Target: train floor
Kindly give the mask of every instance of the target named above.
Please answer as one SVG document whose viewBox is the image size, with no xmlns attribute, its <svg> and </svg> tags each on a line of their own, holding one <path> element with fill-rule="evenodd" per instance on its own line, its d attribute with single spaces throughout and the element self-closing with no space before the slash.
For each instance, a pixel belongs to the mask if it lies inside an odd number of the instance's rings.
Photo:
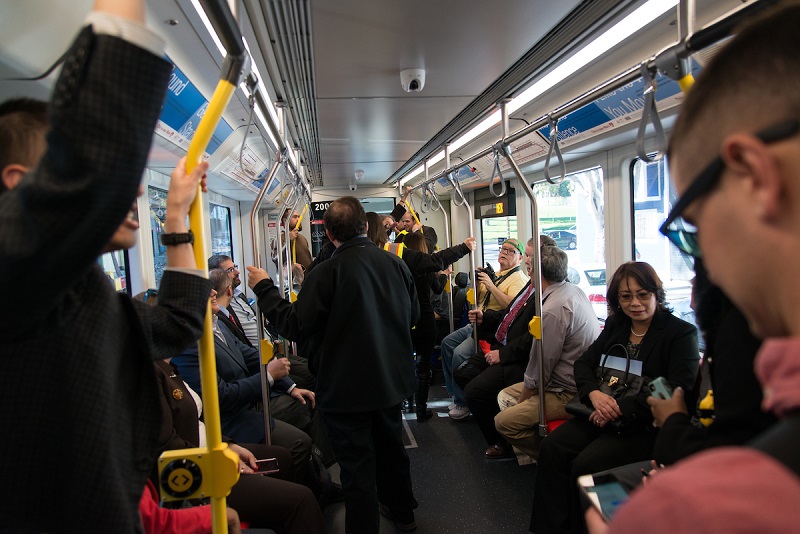
<svg viewBox="0 0 800 534">
<path fill-rule="evenodd" d="M 420 507 L 415 511 L 418 534 L 509 533 L 518 534 L 528 533 L 536 468 L 535 464 L 519 465 L 516 459 L 488 460 L 483 456 L 486 444 L 472 416 L 462 421 L 453 421 L 447 416 L 448 406 L 451 401 L 445 390 L 441 373 L 436 373 L 431 387 L 429 407 L 434 410 L 436 416 L 419 424 L 414 414 L 404 414 L 407 449 L 410 458 L 414 493 Z M 327 505 L 324 515 L 330 534 L 344 534 L 345 507 L 343 503 Z M 381 516 L 381 534 L 387 534 L 396 532 L 394 524 Z M 334 466 L 334 480 L 339 476 Z"/>
</svg>

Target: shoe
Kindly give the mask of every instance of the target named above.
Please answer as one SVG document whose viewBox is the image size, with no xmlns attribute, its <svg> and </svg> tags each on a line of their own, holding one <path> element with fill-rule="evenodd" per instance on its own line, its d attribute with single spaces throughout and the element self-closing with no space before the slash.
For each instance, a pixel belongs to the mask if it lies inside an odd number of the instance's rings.
<svg viewBox="0 0 800 534">
<path fill-rule="evenodd" d="M 448 407 L 448 412 L 452 410 L 457 406 L 456 404 L 451 402 Z"/>
<path fill-rule="evenodd" d="M 513 450 L 509 447 L 503 443 L 500 443 L 489 446 L 485 451 L 485 457 L 488 459 L 496 459 L 509 458 L 514 456 Z"/>
<path fill-rule="evenodd" d="M 401 522 L 396 519 L 394 515 L 388 507 L 383 504 L 379 504 L 380 514 L 396 524 L 398 530 L 405 532 L 415 531 L 417 527 L 413 516 L 413 512 L 411 512 L 411 520 L 408 522 Z"/>
<path fill-rule="evenodd" d="M 471 412 L 467 406 L 456 405 L 455 407 L 448 412 L 449 418 L 456 420 L 462 420 L 469 416 Z"/>
<path fill-rule="evenodd" d="M 417 411 L 416 414 L 417 421 L 425 421 L 429 419 L 433 416 L 433 411 L 430 409 L 426 409 L 423 411 Z"/>
</svg>

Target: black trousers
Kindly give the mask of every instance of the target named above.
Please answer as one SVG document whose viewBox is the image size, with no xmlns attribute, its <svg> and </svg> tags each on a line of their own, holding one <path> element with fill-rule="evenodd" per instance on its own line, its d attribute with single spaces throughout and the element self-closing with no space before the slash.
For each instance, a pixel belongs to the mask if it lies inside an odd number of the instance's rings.
<svg viewBox="0 0 800 534">
<path fill-rule="evenodd" d="M 522 381 L 524 377 L 524 370 L 520 365 L 511 372 L 499 364 L 495 364 L 488 367 L 468 383 L 464 389 L 468 405 L 488 445 L 506 442 L 495 428 L 494 418 L 500 411 L 497 400 L 497 396 L 502 389 Z"/>
<path fill-rule="evenodd" d="M 402 427 L 401 404 L 389 408 L 370 412 L 340 413 L 324 412 L 323 416 L 332 448 L 341 468 L 341 478 L 346 510 L 345 526 L 347 534 L 378 534 L 380 524 L 378 507 L 379 503 L 386 505 L 399 522 L 409 522 L 414 520 L 413 510 L 418 505 L 413 495 L 410 471 L 410 461 L 402 441 Z"/>
<path fill-rule="evenodd" d="M 242 446 L 249 450 L 259 459 L 264 459 L 274 457 L 278 459 L 280 472 L 272 476 L 256 475 L 241 475 L 238 482 L 233 487 L 227 501 L 228 506 L 236 510 L 242 520 L 248 522 L 253 528 L 272 528 L 287 534 L 322 534 L 326 532 L 323 516 L 316 498 L 311 490 L 305 486 L 291 482 L 294 470 L 290 453 L 286 448 L 259 444 L 246 444 Z"/>
<path fill-rule="evenodd" d="M 530 530 L 538 534 L 582 532 L 584 528 L 576 479 L 582 475 L 595 473 L 633 462 L 647 460 L 652 457 L 656 433 L 647 428 L 628 435 L 619 435 L 609 429 L 598 428 L 587 420 L 575 418 L 567 421 L 542 441 L 538 462 Z"/>
<path fill-rule="evenodd" d="M 435 320 L 432 313 L 420 319 L 411 333 L 412 341 L 416 354 L 416 372 L 418 378 L 426 378 L 429 374 L 431 366 L 431 359 L 436 340 L 436 329 Z"/>
</svg>

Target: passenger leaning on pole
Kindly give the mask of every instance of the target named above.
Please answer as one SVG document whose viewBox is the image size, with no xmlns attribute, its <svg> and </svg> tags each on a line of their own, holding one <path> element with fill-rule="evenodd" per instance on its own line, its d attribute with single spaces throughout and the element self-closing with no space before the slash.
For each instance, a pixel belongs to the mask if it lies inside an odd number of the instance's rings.
<svg viewBox="0 0 800 534">
<path fill-rule="evenodd" d="M 144 27 L 144 2 L 136 0 L 99 1 L 68 53 L 44 122 L 36 119 L 35 102 L 17 100 L 0 104 L 0 170 L 4 186 L 0 196 L 0 275 L 14 282 L 5 293 L 16 304 L 0 313 L 5 326 L 0 346 L 2 357 L 0 427 L 13 433 L 0 440 L 2 529 L 17 532 L 134 532 L 139 526 L 138 504 L 156 456 L 160 414 L 152 363 L 192 344 L 200 335 L 210 284 L 195 267 L 185 219 L 207 165 L 200 164 L 188 175 L 182 160 L 171 176 L 165 230 L 177 244 L 167 247 L 168 266 L 160 287 L 158 306 L 150 307 L 116 292 L 96 261 L 100 253 L 130 247 L 135 241 L 136 223 L 134 204 L 171 69 L 163 57 L 163 42 Z"/>
</svg>

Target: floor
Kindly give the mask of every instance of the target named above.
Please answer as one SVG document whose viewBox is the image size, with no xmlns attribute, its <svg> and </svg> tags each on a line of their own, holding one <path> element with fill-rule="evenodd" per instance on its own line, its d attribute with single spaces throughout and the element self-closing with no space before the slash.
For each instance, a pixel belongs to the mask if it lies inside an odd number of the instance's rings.
<svg viewBox="0 0 800 534">
<path fill-rule="evenodd" d="M 407 448 L 410 459 L 415 496 L 420 507 L 415 511 L 418 534 L 504 533 L 519 534 L 527 533 L 536 471 L 536 465 L 519 465 L 515 459 L 497 460 L 486 460 L 483 454 L 486 444 L 471 416 L 460 422 L 453 421 L 447 415 L 449 401 L 439 373 L 434 379 L 430 394 L 432 401 L 429 405 L 436 413 L 432 419 L 418 424 L 414 414 L 406 414 Z M 336 503 L 325 508 L 324 514 L 330 534 L 344 534 L 344 503 Z M 394 525 L 382 517 L 381 534 L 395 533 Z"/>
</svg>

